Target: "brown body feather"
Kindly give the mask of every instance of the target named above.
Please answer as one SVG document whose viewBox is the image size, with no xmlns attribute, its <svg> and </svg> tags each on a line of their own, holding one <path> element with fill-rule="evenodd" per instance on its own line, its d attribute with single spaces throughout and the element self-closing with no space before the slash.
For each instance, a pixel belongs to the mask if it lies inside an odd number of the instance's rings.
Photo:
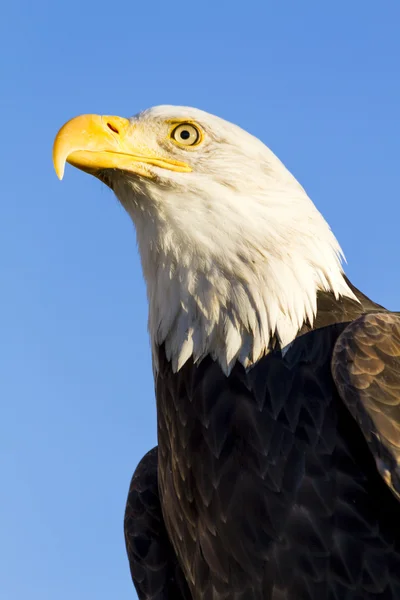
<svg viewBox="0 0 400 600">
<path fill-rule="evenodd" d="M 279 350 L 270 353 L 248 372 L 237 364 L 228 378 L 209 357 L 196 366 L 190 361 L 177 373 L 173 373 L 161 347 L 159 351 L 160 368 L 157 380 L 158 431 L 159 439 L 158 454 L 147 455 L 132 480 L 125 523 L 127 546 L 134 582 L 141 600 L 308 600 L 394 600 L 400 598 L 400 512 L 397 462 L 399 455 L 400 350 L 399 319 L 353 288 L 360 302 L 323 293 L 319 296 L 317 318 L 312 328 L 306 325 L 284 356 Z M 140 518 L 131 508 L 144 505 Z M 160 585 L 160 571 L 166 584 Z"/>
</svg>

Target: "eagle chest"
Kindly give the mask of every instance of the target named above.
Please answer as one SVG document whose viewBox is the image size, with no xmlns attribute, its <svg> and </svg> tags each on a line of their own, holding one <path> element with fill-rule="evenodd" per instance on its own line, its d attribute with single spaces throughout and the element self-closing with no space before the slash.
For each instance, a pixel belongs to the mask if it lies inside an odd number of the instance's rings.
<svg viewBox="0 0 400 600">
<path fill-rule="evenodd" d="M 329 357 L 338 329 L 331 327 L 324 340 L 312 339 L 310 334 L 298 338 L 284 359 L 279 351 L 264 358 L 248 373 L 238 364 L 227 378 L 215 362 L 207 358 L 197 367 L 189 362 L 175 375 L 160 348 L 160 369 L 157 382 L 159 469 L 159 484 L 162 507 L 166 526 L 189 583 L 197 589 L 200 581 L 208 581 L 214 590 L 210 597 L 215 598 L 215 588 L 228 583 L 231 588 L 252 589 L 252 598 L 268 598 L 267 591 L 278 580 L 285 586 L 291 570 L 286 551 L 290 536 L 315 536 L 307 515 L 307 504 L 317 501 L 321 520 L 330 518 L 333 508 L 333 486 L 332 459 L 336 443 L 336 420 Z M 318 491 L 312 489 L 311 480 L 320 483 Z"/>
</svg>

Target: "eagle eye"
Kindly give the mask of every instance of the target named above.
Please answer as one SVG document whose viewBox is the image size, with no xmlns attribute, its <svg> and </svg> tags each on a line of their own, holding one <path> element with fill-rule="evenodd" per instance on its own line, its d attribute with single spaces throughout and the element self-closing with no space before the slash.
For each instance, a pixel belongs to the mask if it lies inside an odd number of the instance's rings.
<svg viewBox="0 0 400 600">
<path fill-rule="evenodd" d="M 185 146 L 194 146 L 198 144 L 201 140 L 201 134 L 199 129 L 194 125 L 190 123 L 181 123 L 173 129 L 170 135 L 172 139 L 180 145 Z"/>
</svg>

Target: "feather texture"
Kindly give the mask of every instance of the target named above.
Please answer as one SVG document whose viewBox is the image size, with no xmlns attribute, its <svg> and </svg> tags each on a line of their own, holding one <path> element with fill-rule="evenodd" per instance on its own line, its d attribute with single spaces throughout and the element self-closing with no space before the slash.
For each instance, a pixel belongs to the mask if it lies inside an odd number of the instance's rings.
<svg viewBox="0 0 400 600">
<path fill-rule="evenodd" d="M 178 373 L 174 373 L 161 347 L 157 389 L 159 440 L 158 460 L 161 520 L 174 547 L 171 560 L 177 559 L 195 600 L 398 600 L 400 596 L 400 529 L 398 525 L 399 505 L 389 488 L 392 482 L 381 477 L 368 447 L 376 431 L 364 418 L 359 425 L 351 416 L 365 389 L 367 405 L 377 406 L 381 414 L 391 410 L 392 426 L 378 430 L 393 456 L 393 420 L 398 402 L 389 402 L 384 398 L 396 398 L 397 382 L 391 359 L 382 359 L 382 351 L 389 357 L 398 356 L 398 317 L 387 313 L 347 282 L 357 300 L 336 297 L 331 293 L 319 293 L 314 330 L 305 325 L 284 356 L 276 349 L 247 371 L 237 364 L 227 379 L 217 362 L 207 358 L 198 367 L 190 359 Z M 334 375 L 346 404 L 342 402 L 331 373 L 331 355 Z M 390 370 L 390 379 L 380 377 L 386 369 Z M 369 386 L 362 385 L 366 372 Z M 380 364 L 375 364 L 378 351 Z"/>
</svg>

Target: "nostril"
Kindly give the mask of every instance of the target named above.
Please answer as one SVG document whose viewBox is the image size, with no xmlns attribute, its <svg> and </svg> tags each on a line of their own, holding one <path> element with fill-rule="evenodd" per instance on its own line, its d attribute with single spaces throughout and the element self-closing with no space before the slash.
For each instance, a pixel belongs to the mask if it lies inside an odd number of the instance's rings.
<svg viewBox="0 0 400 600">
<path fill-rule="evenodd" d="M 113 125 L 112 123 L 108 122 L 107 121 L 107 125 L 110 130 L 117 134 L 119 134 L 119 132 L 118 128 Z"/>
</svg>

